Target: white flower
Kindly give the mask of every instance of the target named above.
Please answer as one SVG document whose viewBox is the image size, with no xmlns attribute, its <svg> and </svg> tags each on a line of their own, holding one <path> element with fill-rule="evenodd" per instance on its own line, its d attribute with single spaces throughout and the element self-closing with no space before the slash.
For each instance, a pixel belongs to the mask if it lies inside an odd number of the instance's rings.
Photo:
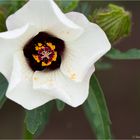
<svg viewBox="0 0 140 140">
<path fill-rule="evenodd" d="M 6 23 L 8 31 L 0 34 L 0 72 L 2 72 L 9 81 L 9 86 L 6 95 L 8 98 L 23 106 L 25 108 L 30 110 L 40 106 L 46 103 L 51 100 L 55 99 L 59 99 L 74 107 L 81 105 L 86 99 L 88 95 L 89 83 L 90 78 L 94 70 L 94 63 L 110 49 L 110 44 L 105 34 L 101 28 L 97 25 L 88 21 L 86 17 L 82 14 L 75 12 L 71 12 L 64 15 L 55 3 L 51 0 L 29 0 L 22 8 L 12 15 L 8 17 Z"/>
</svg>

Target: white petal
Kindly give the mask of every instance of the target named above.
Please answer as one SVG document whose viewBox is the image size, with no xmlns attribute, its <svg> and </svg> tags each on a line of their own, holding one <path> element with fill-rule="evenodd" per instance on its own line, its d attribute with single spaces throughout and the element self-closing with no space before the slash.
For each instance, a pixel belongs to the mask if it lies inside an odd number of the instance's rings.
<svg viewBox="0 0 140 140">
<path fill-rule="evenodd" d="M 60 70 L 71 79 L 77 81 L 81 81 L 86 74 L 88 69 L 101 57 L 109 50 L 111 46 L 104 32 L 98 25 L 91 23 L 90 22 L 86 28 L 85 26 L 85 31 L 77 40 L 70 42 L 66 42 L 66 47 L 63 59 L 62 60 Z M 74 77 L 73 79 L 73 75 L 75 75 Z"/>
<path fill-rule="evenodd" d="M 53 0 L 30 0 L 30 1 L 26 3 L 23 7 L 14 14 L 8 17 L 7 21 L 6 22 L 8 30 L 14 29 L 22 26 L 28 23 L 34 24 L 35 25 L 39 27 L 41 31 L 46 31 L 54 35 L 55 36 L 64 40 L 72 40 L 77 38 L 82 32 L 84 30 L 70 20 L 65 16 L 54 2 Z"/>
<path fill-rule="evenodd" d="M 31 32 L 32 34 L 32 28 L 31 28 L 27 25 L 26 25 L 21 28 L 11 31 L 3 32 L 5 33 L 0 33 L 0 73 L 1 71 L 8 80 L 9 80 L 12 67 L 13 60 L 13 56 L 15 52 L 17 49 L 21 49 L 23 47 L 27 40 L 28 39 L 31 37 L 30 34 Z"/>
<path fill-rule="evenodd" d="M 58 99 L 59 99 L 68 104 L 71 106 L 76 107 L 80 105 L 85 101 L 88 96 L 89 82 L 90 77 L 94 70 L 95 70 L 93 66 L 90 68 L 86 76 L 82 82 L 75 82 L 64 76 L 62 72 L 59 70 L 58 70 L 54 72 L 35 72 L 34 76 L 34 80 L 33 85 L 34 85 L 34 89 L 37 89 L 43 91 L 48 90 L 50 94 L 51 95 Z"/>
<path fill-rule="evenodd" d="M 25 108 L 29 110 L 33 109 L 40 106 L 53 99 L 53 97 L 48 95 L 49 94 L 45 94 L 42 92 L 37 91 L 39 90 L 34 90 L 33 87 L 32 80 L 33 72 L 29 67 L 24 57 L 24 55 L 22 51 L 20 51 L 16 53 L 14 57 L 13 71 L 12 74 L 9 84 L 8 90 L 6 94 L 7 97 L 12 100 L 19 104 Z"/>
<path fill-rule="evenodd" d="M 20 28 L 10 31 L 8 31 L 0 33 L 0 39 L 14 39 L 20 36 L 25 32 L 26 32 L 29 26 L 27 23 L 26 25 Z"/>
<path fill-rule="evenodd" d="M 89 25 L 89 21 L 86 16 L 81 13 L 77 12 L 68 12 L 70 13 L 66 13 L 66 16 L 71 20 L 78 25 L 82 27 L 87 27 Z"/>
</svg>

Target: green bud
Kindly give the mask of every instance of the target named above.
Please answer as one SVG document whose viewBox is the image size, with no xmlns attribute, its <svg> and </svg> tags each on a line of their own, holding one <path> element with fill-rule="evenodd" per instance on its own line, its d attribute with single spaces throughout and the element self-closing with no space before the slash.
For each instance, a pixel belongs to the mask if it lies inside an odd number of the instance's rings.
<svg viewBox="0 0 140 140">
<path fill-rule="evenodd" d="M 108 37 L 110 41 L 111 42 L 113 43 L 119 40 L 124 37 L 128 36 L 131 30 L 131 14 L 127 11 L 124 10 L 124 8 L 113 4 L 109 4 L 107 8 L 108 9 L 101 9 L 97 11 L 96 12 L 94 16 L 93 22 L 94 21 L 96 23 L 104 30 Z"/>
</svg>

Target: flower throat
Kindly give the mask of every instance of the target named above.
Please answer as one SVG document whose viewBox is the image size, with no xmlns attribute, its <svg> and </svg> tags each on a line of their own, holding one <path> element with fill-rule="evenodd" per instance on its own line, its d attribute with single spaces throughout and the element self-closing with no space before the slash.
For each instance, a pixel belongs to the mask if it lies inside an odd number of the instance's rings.
<svg viewBox="0 0 140 140">
<path fill-rule="evenodd" d="M 23 51 L 29 65 L 33 71 L 54 70 L 60 67 L 61 62 L 61 58 L 63 54 L 65 46 L 64 41 L 49 34 L 45 32 L 39 32 L 36 36 L 29 40 L 28 42 L 24 47 Z"/>
</svg>

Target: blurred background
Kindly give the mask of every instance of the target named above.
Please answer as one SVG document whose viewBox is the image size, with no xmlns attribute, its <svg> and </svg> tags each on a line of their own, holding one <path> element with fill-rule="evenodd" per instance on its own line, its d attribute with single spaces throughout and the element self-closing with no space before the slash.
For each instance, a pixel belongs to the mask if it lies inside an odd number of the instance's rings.
<svg viewBox="0 0 140 140">
<path fill-rule="evenodd" d="M 106 100 L 110 114 L 111 119 L 112 123 L 112 131 L 114 138 L 127 139 L 136 138 L 140 138 L 140 60 L 131 60 L 127 61 L 117 60 L 109 60 L 113 65 L 112 69 L 108 70 L 100 71 L 96 71 L 96 74 L 103 89 Z M 72 138 L 77 138 L 81 139 L 96 138 L 92 132 L 88 122 L 83 111 L 82 112 L 82 107 L 76 108 L 72 108 L 67 105 L 62 112 L 58 112 L 55 107 L 51 115 L 50 120 L 43 133 L 39 138 L 65 138 L 63 139 Z M 114 1 L 116 2 L 110 1 L 89 1 L 88 4 L 91 8 L 93 10 L 98 7 L 105 7 L 109 3 L 114 3 L 123 6 L 127 10 L 132 13 L 132 31 L 130 36 L 122 40 L 114 45 L 114 47 L 118 48 L 123 51 L 127 50 L 130 48 L 140 48 L 140 1 Z M 22 138 L 22 131 L 24 116 L 24 110 L 18 105 L 8 100 L 0 111 L 0 139 L 17 139 Z M 81 4 L 84 3 L 82 0 Z M 84 9 L 87 11 L 89 9 Z"/>
</svg>

